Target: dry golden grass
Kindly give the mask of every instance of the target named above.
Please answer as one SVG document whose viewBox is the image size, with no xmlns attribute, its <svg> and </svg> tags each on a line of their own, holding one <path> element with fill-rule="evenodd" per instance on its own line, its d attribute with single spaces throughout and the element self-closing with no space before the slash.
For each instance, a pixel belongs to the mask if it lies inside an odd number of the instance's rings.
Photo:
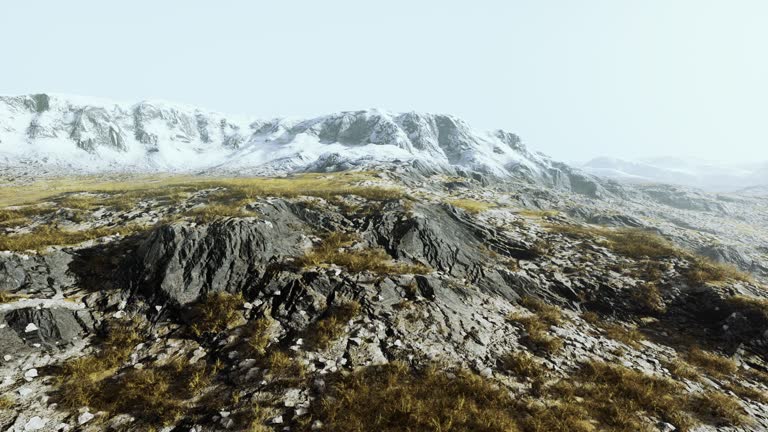
<svg viewBox="0 0 768 432">
<path fill-rule="evenodd" d="M 524 209 L 517 212 L 519 215 L 527 217 L 538 218 L 553 217 L 557 216 L 561 213 L 556 210 L 542 210 L 528 209 Z"/>
<path fill-rule="evenodd" d="M 273 428 L 266 425 L 267 420 L 274 415 L 274 411 L 256 404 L 246 409 L 247 410 L 238 417 L 245 418 L 244 422 L 247 426 L 244 432 L 274 432 Z"/>
<path fill-rule="evenodd" d="M 510 314 L 507 319 L 512 322 L 518 324 L 525 330 L 526 334 L 521 338 L 521 342 L 528 348 L 537 352 L 542 352 L 548 354 L 553 354 L 559 351 L 562 347 L 562 339 L 548 335 L 547 331 L 552 324 L 535 315 Z"/>
<path fill-rule="evenodd" d="M 60 402 L 65 406 L 73 409 L 91 405 L 98 396 L 104 379 L 112 374 L 116 368 L 126 361 L 135 346 L 141 341 L 140 328 L 135 322 L 113 323 L 109 330 L 107 335 L 100 345 L 100 349 L 96 354 L 72 359 L 63 365 L 57 379 L 59 386 Z"/>
<path fill-rule="evenodd" d="M 125 225 L 120 227 L 110 228 L 98 228 L 76 231 L 71 231 L 45 225 L 37 228 L 29 233 L 4 236 L 0 237 L 0 250 L 19 251 L 33 250 L 42 251 L 48 247 L 56 245 L 60 246 L 75 245 L 90 240 L 118 234 L 125 236 L 131 235 L 148 229 L 148 227 L 136 225 Z"/>
<path fill-rule="evenodd" d="M 100 394 L 92 403 L 93 408 L 119 413 L 129 414 L 137 416 L 139 424 L 164 426 L 172 423 L 181 417 L 189 407 L 189 400 L 197 396 L 210 384 L 213 370 L 200 362 L 192 364 L 185 360 L 177 358 L 164 365 L 149 365 L 142 369 L 132 369 L 112 380 L 107 381 L 100 389 Z"/>
<path fill-rule="evenodd" d="M 15 404 L 13 400 L 8 396 L 0 396 L 0 410 L 10 410 Z"/>
<path fill-rule="evenodd" d="M 650 282 L 642 284 L 633 290 L 632 294 L 632 298 L 635 304 L 640 305 L 645 312 L 655 314 L 660 314 L 666 312 L 666 305 L 659 289 L 655 283 Z"/>
<path fill-rule="evenodd" d="M 704 417 L 708 416 L 714 419 L 718 424 L 742 426 L 750 424 L 751 420 L 744 415 L 744 410 L 740 403 L 732 397 L 716 391 L 705 391 L 705 392 L 694 395 L 692 403 L 695 405 L 697 413 Z"/>
<path fill-rule="evenodd" d="M 308 344 L 311 348 L 320 349 L 324 349 L 328 347 L 331 342 L 339 338 L 342 334 L 348 322 L 359 314 L 360 310 L 360 306 L 358 302 L 351 301 L 341 304 L 332 306 L 328 308 L 320 319 L 309 328 L 306 338 Z"/>
<path fill-rule="evenodd" d="M 549 354 L 553 354 L 559 351 L 562 347 L 562 339 L 548 335 L 547 332 L 551 326 L 560 325 L 565 321 L 561 310 L 556 306 L 548 304 L 541 300 L 531 296 L 524 296 L 520 301 L 521 305 L 534 312 L 530 315 L 512 313 L 506 319 L 523 327 L 526 333 L 520 341 L 526 346 L 535 351 Z"/>
<path fill-rule="evenodd" d="M 523 409 L 529 414 L 520 421 L 522 428 L 525 432 L 596 432 L 598 429 L 591 418 L 589 413 L 585 407 L 579 404 L 560 401 L 550 401 L 544 405 L 538 400 L 529 400 L 524 401 Z"/>
<path fill-rule="evenodd" d="M 680 250 L 668 241 L 654 233 L 639 229 L 624 228 L 620 229 L 612 229 L 590 226 L 551 224 L 547 226 L 552 231 L 574 238 L 583 239 L 603 238 L 605 246 L 617 253 L 631 258 L 640 259 L 648 258 L 657 259 L 665 257 L 680 255 Z"/>
<path fill-rule="evenodd" d="M 1 291 L 0 292 L 0 304 L 7 303 L 9 303 L 21 297 L 21 296 L 16 295 L 3 290 Z"/>
<path fill-rule="evenodd" d="M 73 410 L 86 406 L 96 410 L 135 415 L 141 425 L 165 425 L 174 421 L 184 413 L 186 401 L 196 396 L 208 386 L 215 369 L 209 368 L 203 363 L 189 364 L 186 360 L 177 358 L 163 365 L 145 364 L 143 369 L 130 368 L 115 377 L 117 370 L 127 359 L 135 346 L 142 340 L 140 331 L 135 322 L 113 323 L 97 354 L 72 359 L 63 365 L 57 377 L 58 389 L 58 402 Z"/>
<path fill-rule="evenodd" d="M 639 229 L 612 229 L 599 227 L 555 224 L 548 224 L 549 231 L 563 234 L 570 237 L 580 239 L 595 239 L 613 251 L 626 257 L 643 260 L 644 266 L 640 268 L 639 276 L 652 283 L 660 278 L 661 274 L 656 261 L 647 261 L 671 257 L 685 258 L 691 266 L 683 273 L 689 283 L 698 284 L 728 280 L 752 281 L 751 276 L 727 264 L 718 263 L 706 258 L 689 253 L 677 247 L 667 240 L 654 233 Z"/>
<path fill-rule="evenodd" d="M 733 416 L 733 400 L 717 393 L 706 393 L 692 397 L 683 386 L 671 380 L 649 375 L 621 366 L 593 361 L 584 364 L 572 378 L 562 380 L 547 390 L 548 394 L 565 406 L 572 406 L 565 410 L 578 418 L 595 422 L 595 429 L 622 432 L 649 431 L 654 429 L 643 414 L 647 413 L 672 424 L 680 431 L 689 431 L 696 423 L 694 416 L 709 421 L 712 414 L 720 421 L 735 425 L 744 425 L 744 418 Z M 719 412 L 713 412 L 712 403 L 722 399 L 729 404 L 725 409 Z"/>
<path fill-rule="evenodd" d="M 195 336 L 201 336 L 208 333 L 217 333 L 227 329 L 242 318 L 241 310 L 244 304 L 244 300 L 241 293 L 233 294 L 225 292 L 216 292 L 207 294 L 192 307 L 192 323 L 189 328 Z"/>
<path fill-rule="evenodd" d="M 635 327 L 628 327 L 618 324 L 605 322 L 598 325 L 603 329 L 603 331 L 607 337 L 623 343 L 633 348 L 638 349 L 642 347 L 641 341 L 645 340 L 645 336 Z"/>
<path fill-rule="evenodd" d="M 722 385 L 725 389 L 730 391 L 742 398 L 749 399 L 763 404 L 768 405 L 768 394 L 763 390 L 759 388 L 745 386 L 739 383 L 726 383 Z"/>
<path fill-rule="evenodd" d="M 353 273 L 365 271 L 381 274 L 422 274 L 430 272 L 427 267 L 419 264 L 408 264 L 396 262 L 382 249 L 347 249 L 354 241 L 355 237 L 348 234 L 335 232 L 330 234 L 317 246 L 307 253 L 298 261 L 299 265 L 307 267 L 334 264 L 345 268 Z"/>
<path fill-rule="evenodd" d="M 711 376 L 718 377 L 730 375 L 734 374 L 738 369 L 737 363 L 730 359 L 714 353 L 703 350 L 697 347 L 692 347 L 689 351 L 687 357 L 688 361 Z"/>
<path fill-rule="evenodd" d="M 512 400 L 508 393 L 487 380 L 463 370 L 452 377 L 433 368 L 415 372 L 403 363 L 394 362 L 384 366 L 369 367 L 345 376 L 339 376 L 330 386 L 329 392 L 313 403 L 305 431 L 314 420 L 322 420 L 325 430 L 340 432 L 376 431 L 380 432 L 431 431 L 515 432 L 519 430 Z"/>
<path fill-rule="evenodd" d="M 19 226 L 27 225 L 31 222 L 31 218 L 55 211 L 48 207 L 43 207 L 35 205 L 36 206 L 26 206 L 15 208 L 0 209 L 0 227 Z"/>
<path fill-rule="evenodd" d="M 543 376 L 547 373 L 547 369 L 542 364 L 537 361 L 533 355 L 523 351 L 518 351 L 514 352 L 511 352 L 505 355 L 500 359 L 501 368 L 523 378 L 537 379 Z"/>
<path fill-rule="evenodd" d="M 598 314 L 592 311 L 586 311 L 582 313 L 581 314 L 581 318 L 588 323 L 593 325 L 597 325 L 602 322 L 602 320 Z"/>
<path fill-rule="evenodd" d="M 680 386 L 669 380 L 648 375 L 626 368 L 599 362 L 589 362 L 582 367 L 578 374 L 583 383 L 587 384 L 576 390 L 576 395 L 581 394 L 587 404 L 593 404 L 589 410 L 604 424 L 615 425 L 617 430 L 641 430 L 645 428 L 637 418 L 640 410 L 652 413 L 671 423 L 681 430 L 688 430 L 694 424 L 686 412 L 689 408 L 686 404 L 685 392 Z"/>
<path fill-rule="evenodd" d="M 535 398 L 527 397 L 516 400 L 494 382 L 464 371 L 449 375 L 430 367 L 419 371 L 397 362 L 384 366 L 364 368 L 348 375 L 339 375 L 331 382 L 330 391 L 311 405 L 311 416 L 302 423 L 307 431 L 314 420 L 321 420 L 329 430 L 340 431 L 470 431 L 581 432 L 609 431 L 614 432 L 653 431 L 656 419 L 671 423 L 682 432 L 689 431 L 699 420 L 724 425 L 745 426 L 748 421 L 736 400 L 718 392 L 688 393 L 685 387 L 671 380 L 646 374 L 621 366 L 590 360 L 583 364 L 572 376 L 543 387 L 542 393 Z M 530 364 L 530 356 L 516 355 L 510 370 L 521 365 L 522 375 L 538 376 L 538 369 Z"/>
<path fill-rule="evenodd" d="M 699 381 L 701 378 L 701 374 L 697 369 L 687 362 L 679 358 L 676 358 L 668 362 L 663 363 L 664 367 L 668 369 L 673 376 L 679 379 L 687 379 L 693 381 Z"/>
<path fill-rule="evenodd" d="M 447 201 L 449 204 L 455 207 L 460 208 L 470 213 L 475 214 L 480 213 L 494 207 L 492 204 L 485 202 L 468 199 L 455 199 Z"/>
<path fill-rule="evenodd" d="M 719 263 L 703 257 L 689 256 L 690 268 L 686 271 L 685 276 L 689 283 L 694 284 L 701 284 L 709 282 L 719 282 L 731 279 L 749 282 L 753 279 L 747 274 L 728 264 Z"/>
<path fill-rule="evenodd" d="M 292 356 L 295 355 L 285 351 L 276 350 L 268 354 L 263 365 L 268 369 L 270 375 L 279 378 L 292 380 L 300 380 L 305 376 L 306 372 L 305 366 Z"/>
<path fill-rule="evenodd" d="M 559 325 L 564 322 L 564 318 L 561 309 L 554 305 L 549 304 L 535 297 L 529 296 L 523 296 L 521 299 L 520 304 L 537 315 L 539 319 L 550 325 Z"/>
<path fill-rule="evenodd" d="M 273 320 L 268 316 L 264 316 L 253 321 L 249 322 L 245 329 L 244 339 L 249 350 L 254 355 L 258 357 L 263 357 L 266 353 L 271 341 L 270 330 L 273 324 Z"/>
<path fill-rule="evenodd" d="M 256 177 L 223 178 L 217 177 L 165 175 L 140 176 L 132 175 L 115 175 L 108 177 L 88 176 L 68 177 L 40 180 L 30 184 L 0 187 L 0 207 L 5 207 L 62 197 L 75 193 L 110 194 L 116 199 L 107 205 L 114 206 L 124 203 L 124 197 L 129 201 L 148 197 L 166 199 L 178 199 L 186 193 L 199 190 L 219 188 L 230 191 L 224 195 L 252 198 L 267 196 L 276 196 L 289 197 L 302 195 L 309 196 L 329 197 L 343 195 L 356 195 L 373 200 L 400 199 L 403 193 L 399 190 L 374 185 L 378 178 L 376 172 L 351 172 L 335 173 L 310 173 L 278 178 Z"/>
</svg>

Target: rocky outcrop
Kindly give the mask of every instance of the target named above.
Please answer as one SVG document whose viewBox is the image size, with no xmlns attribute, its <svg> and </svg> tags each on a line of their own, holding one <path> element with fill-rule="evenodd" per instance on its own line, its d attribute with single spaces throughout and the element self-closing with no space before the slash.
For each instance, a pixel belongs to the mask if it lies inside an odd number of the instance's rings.
<svg viewBox="0 0 768 432">
<path fill-rule="evenodd" d="M 201 294 L 220 291 L 243 292 L 261 283 L 267 267 L 271 264 L 279 264 L 287 258 L 299 256 L 311 244 L 305 234 L 305 225 L 289 211 L 283 201 L 263 207 L 268 211 L 268 218 L 225 219 L 204 225 L 176 224 L 162 227 L 152 232 L 137 250 L 138 270 L 143 290 L 150 298 L 159 295 L 177 304 L 187 304 L 197 299 Z"/>
</svg>

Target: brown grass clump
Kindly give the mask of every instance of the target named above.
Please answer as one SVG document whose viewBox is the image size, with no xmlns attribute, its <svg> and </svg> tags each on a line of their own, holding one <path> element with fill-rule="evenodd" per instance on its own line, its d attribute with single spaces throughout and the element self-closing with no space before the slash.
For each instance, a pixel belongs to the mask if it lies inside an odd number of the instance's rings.
<svg viewBox="0 0 768 432">
<path fill-rule="evenodd" d="M 429 269 L 421 264 L 407 264 L 394 262 L 390 256 L 382 249 L 367 249 L 351 250 L 347 248 L 354 242 L 355 237 L 349 234 L 335 232 L 330 234 L 316 247 L 299 260 L 299 264 L 303 266 L 316 266 L 334 264 L 345 268 L 351 272 L 357 272 L 368 271 L 381 274 L 421 274 L 428 273 Z"/>
<path fill-rule="evenodd" d="M 613 323 L 602 323 L 600 326 L 608 338 L 616 340 L 636 349 L 640 349 L 642 346 L 640 342 L 645 340 L 645 336 L 635 327 L 626 327 L 622 325 Z"/>
<path fill-rule="evenodd" d="M 516 352 L 511 352 L 503 356 L 500 360 L 502 369 L 513 373 L 518 376 L 525 378 L 536 379 L 544 376 L 547 372 L 546 368 L 536 360 L 534 356 L 524 351 L 518 351 Z"/>
<path fill-rule="evenodd" d="M 343 432 L 378 431 L 382 432 L 425 431 L 515 432 L 519 430 L 512 400 L 509 393 L 499 388 L 491 382 L 471 373 L 463 371 L 450 375 L 440 372 L 434 367 L 416 372 L 403 363 L 394 362 L 384 366 L 369 367 L 345 376 L 340 376 L 331 385 L 328 393 L 313 403 L 307 425 L 319 419 L 324 423 L 324 430 Z"/>
<path fill-rule="evenodd" d="M 117 234 L 125 236 L 130 235 L 146 230 L 146 227 L 135 225 L 128 225 L 117 228 L 98 228 L 76 231 L 70 231 L 45 225 L 47 226 L 41 226 L 29 233 L 5 236 L 0 237 L 0 250 L 17 251 L 33 250 L 42 251 L 47 247 L 56 245 L 61 246 L 74 245 L 86 241 Z"/>
<path fill-rule="evenodd" d="M 560 400 L 562 404 L 581 406 L 591 419 L 597 422 L 600 430 L 623 431 L 630 432 L 650 430 L 650 425 L 641 417 L 644 411 L 672 424 L 680 430 L 686 431 L 694 424 L 687 412 L 689 408 L 684 389 L 673 381 L 644 374 L 625 367 L 595 361 L 591 361 L 582 365 L 575 375 L 576 380 L 562 380 L 549 390 L 549 394 Z M 572 412 L 581 412 L 572 407 Z"/>
<path fill-rule="evenodd" d="M 447 202 L 454 207 L 460 208 L 472 214 L 477 214 L 487 210 L 493 207 L 493 205 L 485 202 L 468 199 L 454 199 Z"/>
<path fill-rule="evenodd" d="M 112 323 L 109 328 L 106 336 L 100 345 L 100 349 L 96 354 L 73 359 L 63 365 L 57 378 L 61 403 L 72 409 L 90 405 L 97 396 L 101 387 L 100 381 L 112 374 L 121 364 L 125 362 L 135 346 L 141 341 L 141 327 L 136 322 Z"/>
<path fill-rule="evenodd" d="M 621 229 L 612 231 L 606 231 L 606 235 L 609 241 L 610 247 L 616 252 L 631 258 L 639 259 L 646 257 L 657 259 L 662 257 L 675 256 L 679 255 L 679 249 L 669 242 L 658 235 L 647 231 L 636 229 Z"/>
<path fill-rule="evenodd" d="M 712 376 L 719 377 L 734 374 L 738 369 L 737 363 L 730 359 L 714 353 L 703 350 L 697 347 L 690 348 L 687 358 L 690 363 L 698 367 Z"/>
<path fill-rule="evenodd" d="M 0 292 L 0 304 L 7 303 L 9 303 L 15 300 L 21 296 L 17 295 L 16 295 L 3 290 L 1 291 Z"/>
<path fill-rule="evenodd" d="M 614 229 L 586 226 L 552 224 L 548 226 L 550 231 L 562 234 L 577 239 L 602 239 L 605 246 L 617 253 L 630 258 L 639 259 L 649 258 L 654 259 L 680 255 L 680 250 L 667 240 L 654 233 L 639 229 L 628 228 Z"/>
<path fill-rule="evenodd" d="M 70 360 L 62 366 L 57 378 L 58 388 L 58 402 L 72 410 L 85 406 L 102 411 L 131 414 L 138 417 L 140 424 L 155 425 L 165 425 L 179 418 L 184 413 L 185 401 L 196 396 L 210 384 L 211 375 L 216 370 L 208 368 L 201 362 L 192 365 L 184 359 L 177 358 L 163 365 L 144 364 L 142 369 L 129 368 L 119 375 L 115 374 L 141 340 L 141 326 L 134 321 L 112 324 L 100 346 L 100 350 L 95 354 Z"/>
<path fill-rule="evenodd" d="M 592 311 L 586 311 L 581 314 L 581 318 L 588 323 L 594 325 L 596 325 L 602 322 L 602 320 L 598 314 Z"/>
<path fill-rule="evenodd" d="M 510 321 L 518 324 L 522 326 L 526 333 L 521 340 L 523 344 L 532 350 L 549 354 L 553 354 L 559 351 L 562 347 L 562 340 L 556 337 L 547 335 L 547 331 L 552 324 L 540 318 L 536 315 L 529 315 L 511 314 L 506 318 Z"/>
<path fill-rule="evenodd" d="M 660 314 L 666 312 L 666 305 L 659 289 L 655 283 L 650 282 L 642 284 L 633 291 L 631 296 L 634 303 L 640 305 L 645 312 L 655 314 Z"/>
<path fill-rule="evenodd" d="M 665 368 L 667 368 L 672 375 L 680 379 L 687 379 L 693 381 L 699 381 L 701 378 L 701 374 L 697 370 L 697 369 L 682 359 L 677 358 L 663 364 Z"/>
<path fill-rule="evenodd" d="M 519 215 L 527 217 L 540 218 L 549 218 L 557 216 L 561 213 L 556 210 L 542 210 L 528 209 L 524 209 L 517 212 Z"/>
<path fill-rule="evenodd" d="M 32 217 L 39 216 L 53 211 L 52 209 L 38 206 L 27 206 L 15 208 L 0 209 L 0 227 L 17 226 L 25 225 L 30 223 Z"/>
<path fill-rule="evenodd" d="M 718 424 L 729 425 L 746 425 L 750 423 L 750 419 L 744 415 L 744 410 L 740 403 L 732 397 L 716 391 L 705 391 L 705 392 L 694 395 L 692 403 L 695 405 L 697 413 L 702 416 L 708 416 L 716 420 Z"/>
<path fill-rule="evenodd" d="M 10 410 L 15 404 L 13 400 L 10 397 L 6 396 L 0 396 L 0 410 Z"/>
<path fill-rule="evenodd" d="M 324 349 L 328 347 L 330 343 L 340 337 L 349 321 L 359 314 L 360 310 L 360 306 L 358 302 L 352 301 L 329 307 L 324 314 L 309 330 L 306 338 L 310 347 L 317 349 Z"/>
<path fill-rule="evenodd" d="M 690 267 L 685 273 L 686 278 L 690 284 L 701 284 L 709 282 L 718 282 L 731 279 L 749 282 L 753 279 L 747 274 L 728 264 L 719 263 L 707 258 L 696 256 L 689 257 Z"/>
<path fill-rule="evenodd" d="M 561 325 L 564 321 L 562 312 L 560 308 L 554 305 L 549 304 L 535 297 L 529 296 L 525 296 L 521 298 L 520 304 L 536 314 L 539 319 L 550 325 Z"/>
<path fill-rule="evenodd" d="M 180 418 L 189 406 L 189 400 L 197 396 L 209 385 L 213 371 L 202 363 L 191 364 L 186 360 L 177 358 L 166 364 L 157 366 L 146 366 L 142 369 L 132 369 L 116 378 L 103 382 L 98 397 L 91 406 L 97 409 L 134 415 L 138 418 L 140 423 L 151 425 L 168 425 Z"/>
<path fill-rule="evenodd" d="M 738 383 L 726 383 L 722 385 L 726 389 L 743 398 L 749 399 L 763 404 L 768 405 L 768 393 L 758 388 L 752 387 L 748 387 Z"/>
<path fill-rule="evenodd" d="M 529 414 L 521 420 L 522 427 L 525 432 L 594 432 L 598 430 L 585 407 L 579 404 L 560 401 L 548 401 L 545 405 L 536 400 L 527 400 L 523 409 Z"/>
<path fill-rule="evenodd" d="M 271 336 L 270 331 L 274 321 L 268 316 L 264 316 L 251 322 L 246 326 L 244 338 L 249 349 L 255 356 L 262 357 L 267 353 L 267 349 L 271 341 Z"/>
<path fill-rule="evenodd" d="M 207 333 L 217 333 L 225 330 L 242 318 L 241 310 L 244 303 L 243 294 L 233 294 L 225 292 L 217 292 L 208 294 L 195 304 L 192 308 L 192 318 L 193 322 L 190 327 L 191 330 L 195 336 L 200 336 Z"/>
<path fill-rule="evenodd" d="M 270 353 L 267 357 L 264 364 L 265 366 L 273 377 L 293 379 L 300 379 L 304 377 L 306 373 L 306 370 L 303 364 L 298 361 L 287 352 L 278 350 L 277 350 Z"/>
</svg>

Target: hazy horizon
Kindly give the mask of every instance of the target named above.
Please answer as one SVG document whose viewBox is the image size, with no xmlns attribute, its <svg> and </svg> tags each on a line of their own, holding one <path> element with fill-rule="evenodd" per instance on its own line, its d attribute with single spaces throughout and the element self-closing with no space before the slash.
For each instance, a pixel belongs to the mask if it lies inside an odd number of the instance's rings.
<svg viewBox="0 0 768 432">
<path fill-rule="evenodd" d="M 762 125 L 768 115 L 768 60 L 761 47 L 768 38 L 768 4 L 757 1 L 716 2 L 712 1 L 644 2 L 615 1 L 475 2 L 471 7 L 451 2 L 391 2 L 375 5 L 344 1 L 283 3 L 267 5 L 244 2 L 211 3 L 171 1 L 152 3 L 143 0 L 121 5 L 91 1 L 6 3 L 0 6 L 0 36 L 5 40 L 3 59 L 7 67 L 0 70 L 0 94 L 52 92 L 130 101 L 162 99 L 226 113 L 262 118 L 315 116 L 338 111 L 378 108 L 393 112 L 420 111 L 457 115 L 479 130 L 504 129 L 519 134 L 529 148 L 571 163 L 602 156 L 631 159 L 665 156 L 745 163 L 768 160 L 768 129 Z"/>
</svg>

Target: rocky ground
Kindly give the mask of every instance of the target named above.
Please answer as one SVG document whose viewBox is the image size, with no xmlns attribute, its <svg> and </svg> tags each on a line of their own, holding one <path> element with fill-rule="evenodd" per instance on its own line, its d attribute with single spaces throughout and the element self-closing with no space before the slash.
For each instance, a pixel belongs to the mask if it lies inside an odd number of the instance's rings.
<svg viewBox="0 0 768 432">
<path fill-rule="evenodd" d="M 663 186 L 630 187 L 608 182 L 557 188 L 476 178 L 385 171 L 297 176 L 286 179 L 153 179 L 57 183 L 19 185 L 2 195 L 0 263 L 0 431 L 110 430 L 221 431 L 231 430 L 426 431 L 703 431 L 768 430 L 768 267 L 768 201 L 761 197 L 717 196 Z"/>
</svg>

